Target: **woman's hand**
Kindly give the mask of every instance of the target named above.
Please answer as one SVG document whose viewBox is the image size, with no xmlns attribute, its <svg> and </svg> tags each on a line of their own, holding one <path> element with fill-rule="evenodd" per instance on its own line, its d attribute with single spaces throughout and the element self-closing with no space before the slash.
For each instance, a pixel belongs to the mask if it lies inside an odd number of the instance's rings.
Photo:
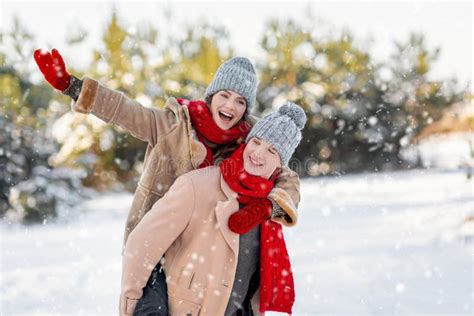
<svg viewBox="0 0 474 316">
<path fill-rule="evenodd" d="M 70 84 L 70 80 L 71 76 L 67 71 L 62 57 L 56 49 L 52 49 L 51 53 L 45 50 L 37 49 L 34 53 L 34 58 L 40 70 L 48 83 L 58 90 L 62 92 L 66 90 Z"/>
</svg>

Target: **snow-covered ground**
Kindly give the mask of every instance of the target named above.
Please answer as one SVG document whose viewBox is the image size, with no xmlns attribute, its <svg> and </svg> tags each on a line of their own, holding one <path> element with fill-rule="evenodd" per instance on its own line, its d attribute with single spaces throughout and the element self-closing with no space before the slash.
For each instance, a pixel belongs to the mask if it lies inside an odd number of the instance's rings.
<svg viewBox="0 0 474 316">
<path fill-rule="evenodd" d="M 296 290 L 295 315 L 474 315 L 473 247 L 472 228 L 462 224 L 463 220 L 474 213 L 473 180 L 467 180 L 463 172 L 431 169 L 336 177 L 326 177 L 302 180 L 302 201 L 300 206 L 298 226 L 285 231 L 295 276 Z M 25 227 L 0 225 L 1 261 L 0 311 L 2 315 L 102 315 L 117 314 L 120 279 L 122 234 L 131 194 L 107 194 L 78 206 L 76 219 L 68 223 Z"/>
</svg>

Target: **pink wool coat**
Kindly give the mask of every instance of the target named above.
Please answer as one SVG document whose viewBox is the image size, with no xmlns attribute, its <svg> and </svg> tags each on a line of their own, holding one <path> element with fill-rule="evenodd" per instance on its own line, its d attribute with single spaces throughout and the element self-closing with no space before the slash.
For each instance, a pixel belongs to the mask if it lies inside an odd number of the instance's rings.
<svg viewBox="0 0 474 316">
<path fill-rule="evenodd" d="M 153 269 L 164 255 L 163 265 L 167 278 L 169 310 L 171 315 L 206 315 L 213 316 L 224 315 L 230 296 L 236 272 L 239 247 L 239 235 L 228 229 L 228 219 L 238 208 L 237 194 L 225 182 L 218 167 L 213 166 L 189 172 L 179 177 L 164 196 L 153 205 L 151 209 L 143 218 L 130 235 L 124 250 L 121 294 L 120 299 L 120 315 L 128 315 L 132 314 Z M 258 315 L 259 289 L 252 300 L 252 309 Z"/>
</svg>

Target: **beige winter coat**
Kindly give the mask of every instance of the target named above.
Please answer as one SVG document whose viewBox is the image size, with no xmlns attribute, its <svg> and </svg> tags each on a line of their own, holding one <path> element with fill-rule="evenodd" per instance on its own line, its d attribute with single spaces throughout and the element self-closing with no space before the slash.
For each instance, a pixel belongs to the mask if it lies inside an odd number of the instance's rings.
<svg viewBox="0 0 474 316">
<path fill-rule="evenodd" d="M 148 143 L 145 155 L 143 171 L 136 190 L 126 223 L 124 238 L 124 245 L 131 232 L 156 201 L 160 199 L 166 193 L 177 177 L 197 168 L 204 159 L 206 154 L 206 150 L 203 144 L 197 139 L 195 131 L 191 124 L 189 113 L 186 106 L 181 106 L 174 97 L 168 99 L 163 110 L 155 108 L 148 108 L 129 98 L 121 92 L 109 89 L 101 85 L 95 80 L 85 77 L 79 98 L 72 106 L 75 111 L 86 114 L 91 113 L 107 123 L 111 123 L 119 126 L 130 132 L 135 137 Z M 269 197 L 278 203 L 281 208 L 286 212 L 285 216 L 274 219 L 286 226 L 294 226 L 297 221 L 297 215 L 296 208 L 300 201 L 299 186 L 299 179 L 296 173 L 285 167 L 277 180 L 274 190 L 270 193 Z"/>
<path fill-rule="evenodd" d="M 170 189 L 152 208 L 143 218 L 130 235 L 124 250 L 120 304 L 120 315 L 132 314 L 153 269 L 164 254 L 163 266 L 167 278 L 169 311 L 172 316 L 188 315 L 213 316 L 224 315 L 230 296 L 236 272 L 239 247 L 239 235 L 228 229 L 228 217 L 238 209 L 237 195 L 227 184 L 222 177 L 219 167 L 213 166 L 192 171 L 178 178 Z M 252 300 L 252 308 L 258 315 L 259 289 Z"/>
</svg>

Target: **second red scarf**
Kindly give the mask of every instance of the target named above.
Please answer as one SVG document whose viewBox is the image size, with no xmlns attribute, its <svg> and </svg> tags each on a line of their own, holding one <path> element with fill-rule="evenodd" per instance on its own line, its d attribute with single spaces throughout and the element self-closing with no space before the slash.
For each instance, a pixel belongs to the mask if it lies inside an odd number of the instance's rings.
<svg viewBox="0 0 474 316">
<path fill-rule="evenodd" d="M 238 193 L 238 201 L 246 207 L 254 208 L 250 212 L 254 217 L 263 216 L 268 219 L 262 221 L 260 227 L 260 312 L 271 311 L 283 312 L 291 314 L 293 304 L 295 299 L 294 282 L 289 257 L 283 235 L 282 227 L 279 223 L 269 220 L 267 210 L 258 207 L 268 202 L 267 197 L 274 185 L 275 176 L 269 180 L 249 174 L 244 170 L 243 157 L 245 145 L 241 145 L 230 157 L 224 160 L 220 166 L 221 172 L 225 181 L 234 192 Z M 245 221 L 242 225 L 246 225 Z"/>
</svg>

